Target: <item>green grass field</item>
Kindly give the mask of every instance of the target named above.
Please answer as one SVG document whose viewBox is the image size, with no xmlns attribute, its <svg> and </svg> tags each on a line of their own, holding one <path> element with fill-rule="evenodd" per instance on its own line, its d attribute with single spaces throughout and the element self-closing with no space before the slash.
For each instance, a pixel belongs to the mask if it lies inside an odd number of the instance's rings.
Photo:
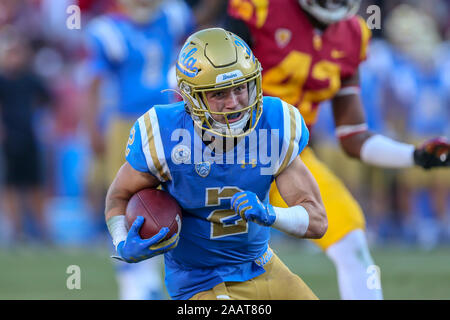
<svg viewBox="0 0 450 320">
<path fill-rule="evenodd" d="M 446 247 L 425 251 L 418 249 L 399 247 L 371 249 L 375 264 L 380 268 L 384 299 L 398 299 L 402 300 L 417 299 L 450 299 L 450 248 Z M 293 244 L 279 248 L 279 255 L 292 271 L 300 276 L 313 290 L 320 299 L 339 299 L 336 274 L 333 264 L 323 253 L 317 250 L 305 250 L 301 251 Z"/>
<path fill-rule="evenodd" d="M 107 248 L 97 247 L 88 249 L 46 248 L 30 248 L 25 247 L 15 250 L 0 250 L 0 299 L 117 299 L 117 287 L 114 276 L 113 266 Z M 450 299 L 450 248 L 446 247 L 425 251 L 409 248 L 391 247 L 382 249 L 373 249 L 372 253 L 376 263 L 380 268 L 385 299 Z M 306 282 L 321 299 L 339 299 L 335 271 L 332 264 L 325 255 L 307 246 L 299 245 L 293 241 L 273 246 L 284 262 Z M 76 265 L 80 267 L 81 275 L 81 288 L 69 290 L 66 285 L 67 279 L 72 275 L 67 273 L 67 268 L 71 265 Z"/>
</svg>

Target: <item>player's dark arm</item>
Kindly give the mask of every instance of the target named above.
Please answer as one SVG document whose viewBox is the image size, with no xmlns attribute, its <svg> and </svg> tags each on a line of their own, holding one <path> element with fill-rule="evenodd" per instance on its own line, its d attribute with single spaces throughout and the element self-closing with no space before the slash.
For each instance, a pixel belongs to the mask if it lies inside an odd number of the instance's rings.
<svg viewBox="0 0 450 320">
<path fill-rule="evenodd" d="M 221 12 L 226 8 L 226 0 L 201 0 L 193 6 L 193 12 L 197 25 L 201 28 L 211 27 L 216 25 Z"/>
<path fill-rule="evenodd" d="M 127 161 L 119 170 L 116 176 L 108 190 L 106 197 L 105 210 L 105 220 L 107 221 L 114 216 L 125 215 L 126 207 L 131 196 L 141 189 L 150 188 L 155 188 L 161 183 L 155 177 L 148 173 L 136 171 Z"/>
<path fill-rule="evenodd" d="M 332 101 L 334 118 L 336 127 L 336 134 L 343 149 L 349 156 L 360 159 L 364 162 L 375 166 L 391 168 L 405 168 L 410 167 L 416 164 L 428 169 L 437 166 L 450 166 L 450 159 L 449 155 L 450 145 L 446 140 L 441 138 L 429 140 L 421 148 L 416 148 L 412 145 L 396 141 L 384 136 L 369 131 L 367 125 L 363 107 L 359 92 L 359 74 L 357 73 L 352 77 L 343 81 L 341 89 Z"/>
<path fill-rule="evenodd" d="M 277 215 L 277 219 L 273 226 L 278 229 L 294 236 L 304 238 L 321 238 L 325 233 L 328 226 L 328 222 L 326 213 L 317 182 L 303 162 L 300 157 L 297 157 L 276 179 L 276 184 L 281 196 L 290 208 L 275 208 Z M 301 220 L 307 218 L 307 222 Z M 306 231 L 302 228 L 306 228 Z"/>
<path fill-rule="evenodd" d="M 348 79 L 342 81 L 342 89 L 332 101 L 334 119 L 336 128 L 336 134 L 343 149 L 350 157 L 360 158 L 360 154 L 361 148 L 364 143 L 369 137 L 373 136 L 373 133 L 367 130 L 366 119 L 359 92 L 359 73 L 356 73 L 355 75 Z"/>
</svg>

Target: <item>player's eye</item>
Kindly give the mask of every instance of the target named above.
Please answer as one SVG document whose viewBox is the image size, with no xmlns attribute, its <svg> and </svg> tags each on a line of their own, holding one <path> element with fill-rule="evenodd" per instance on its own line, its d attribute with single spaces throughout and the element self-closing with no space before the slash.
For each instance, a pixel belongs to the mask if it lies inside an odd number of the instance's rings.
<svg viewBox="0 0 450 320">
<path fill-rule="evenodd" d="M 225 95 L 225 93 L 223 91 L 219 91 L 214 93 L 213 92 L 212 97 L 216 99 L 220 99 L 224 97 Z"/>
<path fill-rule="evenodd" d="M 243 92 L 246 88 L 246 86 L 247 85 L 243 84 L 241 85 L 240 85 L 234 88 L 234 92 L 239 93 Z"/>
</svg>

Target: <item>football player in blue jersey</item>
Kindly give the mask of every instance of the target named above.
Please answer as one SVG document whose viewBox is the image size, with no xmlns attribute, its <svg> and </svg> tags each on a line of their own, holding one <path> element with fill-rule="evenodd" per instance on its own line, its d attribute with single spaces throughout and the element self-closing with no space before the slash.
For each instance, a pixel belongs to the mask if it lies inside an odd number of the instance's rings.
<svg viewBox="0 0 450 320">
<path fill-rule="evenodd" d="M 179 54 L 176 68 L 178 87 L 184 101 L 167 105 L 154 105 L 138 119 L 131 130 L 126 151 L 126 161 L 119 170 L 107 193 L 105 216 L 119 259 L 132 263 L 142 261 L 164 253 L 166 285 L 172 299 L 318 299 L 309 287 L 283 264 L 269 246 L 270 231 L 272 227 L 299 238 L 321 238 L 327 229 L 327 217 L 316 182 L 298 155 L 308 144 L 309 134 L 304 121 L 297 109 L 278 98 L 263 97 L 261 86 L 261 66 L 245 42 L 234 34 L 219 28 L 210 28 L 195 33 L 187 39 Z M 128 231 L 124 216 L 127 204 L 133 194 L 144 188 L 155 188 L 160 185 L 176 199 L 184 211 L 181 232 L 162 242 L 168 231 L 166 227 L 150 239 L 141 239 L 137 233 L 145 220 L 139 216 Z M 268 203 L 270 186 L 274 180 L 289 207 L 285 208 L 274 207 Z"/>
<path fill-rule="evenodd" d="M 86 118 L 88 131 L 90 135 L 93 151 L 98 154 L 105 154 L 105 161 L 109 184 L 123 161 L 123 151 L 118 142 L 123 141 L 123 132 L 128 133 L 136 117 L 144 112 L 150 104 L 169 103 L 169 96 L 160 93 L 169 86 L 167 76 L 170 66 L 174 62 L 178 45 L 193 31 L 195 19 L 191 10 L 183 1 L 171 1 L 167 3 L 160 1 L 145 1 L 121 0 L 120 11 L 103 15 L 92 20 L 87 28 L 86 41 L 89 54 L 88 64 L 90 72 L 91 80 Z M 117 98 L 112 110 L 107 113 L 108 119 L 105 130 L 105 138 L 98 123 L 101 113 L 101 91 L 107 80 L 111 80 L 116 84 L 114 88 L 109 90 L 118 90 L 115 94 Z"/>
<path fill-rule="evenodd" d="M 141 0 L 119 0 L 117 12 L 105 14 L 95 18 L 89 24 L 86 34 L 86 43 L 89 54 L 88 63 L 90 74 L 90 82 L 85 117 L 86 125 L 95 159 L 92 163 L 91 188 L 90 196 L 95 200 L 94 194 L 107 188 L 124 160 L 123 146 L 126 142 L 129 131 L 137 117 L 146 111 L 151 105 L 169 102 L 169 94 L 161 94 L 162 90 L 169 87 L 167 76 L 170 67 L 174 63 L 179 46 L 182 42 L 193 30 L 196 24 L 201 24 L 214 17 L 211 7 L 214 1 L 202 1 L 197 5 L 202 9 L 194 11 L 183 1 Z M 156 292 L 161 291 L 162 284 L 158 277 L 161 273 L 159 264 L 156 259 L 136 266 L 119 265 L 118 281 L 121 299 L 138 299 L 162 297 Z M 97 206 L 104 205 L 102 200 Z"/>
</svg>

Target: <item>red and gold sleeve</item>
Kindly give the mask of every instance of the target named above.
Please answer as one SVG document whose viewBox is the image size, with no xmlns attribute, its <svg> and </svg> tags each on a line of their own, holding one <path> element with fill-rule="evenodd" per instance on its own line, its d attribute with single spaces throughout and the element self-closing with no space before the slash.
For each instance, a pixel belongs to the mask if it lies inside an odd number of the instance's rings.
<svg viewBox="0 0 450 320">
<path fill-rule="evenodd" d="M 360 47 L 359 58 L 360 62 L 366 60 L 368 52 L 368 48 L 372 34 L 371 30 L 368 28 L 366 22 L 362 17 L 358 16 L 357 18 L 359 23 L 360 29 L 359 27 L 360 33 Z"/>
</svg>

